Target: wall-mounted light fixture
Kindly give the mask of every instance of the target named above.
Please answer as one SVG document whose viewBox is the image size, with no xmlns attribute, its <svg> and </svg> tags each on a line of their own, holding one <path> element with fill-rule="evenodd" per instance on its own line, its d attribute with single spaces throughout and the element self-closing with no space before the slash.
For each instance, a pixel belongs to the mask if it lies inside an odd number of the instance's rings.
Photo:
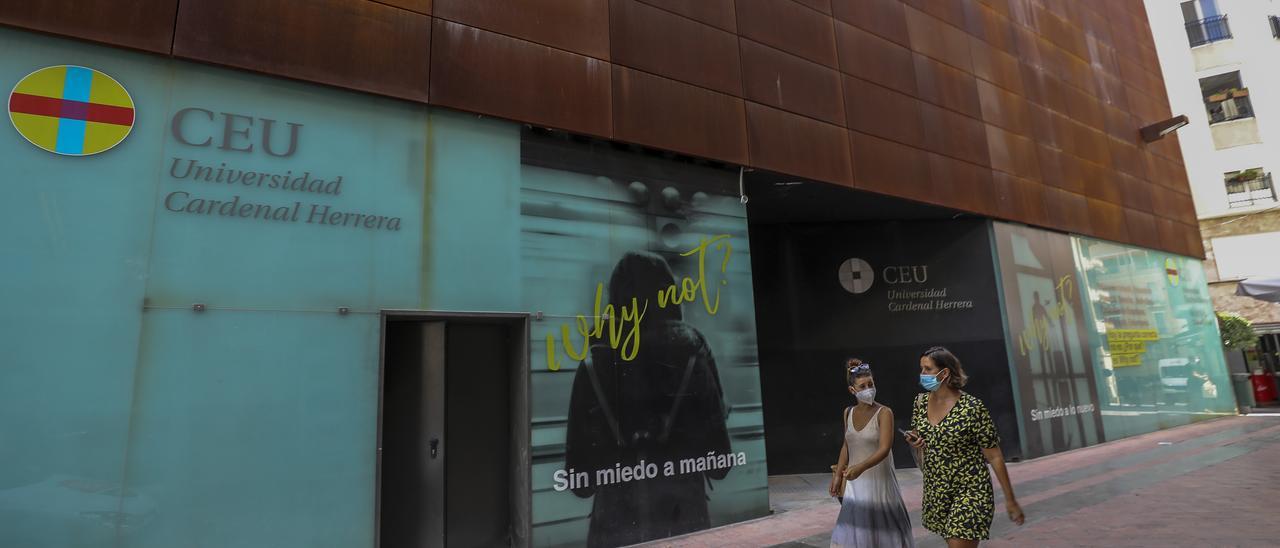
<svg viewBox="0 0 1280 548">
<path fill-rule="evenodd" d="M 1176 117 L 1147 126 L 1140 129 L 1140 133 L 1143 140 L 1148 143 L 1157 141 L 1163 138 L 1169 134 L 1189 124 L 1189 118 L 1185 115 L 1181 115 Z"/>
</svg>

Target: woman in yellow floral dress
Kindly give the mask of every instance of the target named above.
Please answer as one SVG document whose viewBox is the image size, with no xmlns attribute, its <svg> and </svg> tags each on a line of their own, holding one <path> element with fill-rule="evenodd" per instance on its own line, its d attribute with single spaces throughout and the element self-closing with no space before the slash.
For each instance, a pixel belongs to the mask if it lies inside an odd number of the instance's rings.
<svg viewBox="0 0 1280 548">
<path fill-rule="evenodd" d="M 999 445 L 999 437 L 988 410 L 980 400 L 961 390 L 967 380 L 959 360 L 945 348 L 935 346 L 921 356 L 921 385 L 930 392 L 918 396 L 913 411 L 908 441 L 913 447 L 924 451 L 923 465 L 924 489 L 922 520 L 925 528 L 946 538 L 949 548 L 976 547 L 980 541 L 988 539 L 994 512 L 994 499 L 988 462 L 994 469 L 1003 491 L 1008 518 L 1020 526 L 1024 521 L 1023 512 L 1016 500 Z"/>
</svg>

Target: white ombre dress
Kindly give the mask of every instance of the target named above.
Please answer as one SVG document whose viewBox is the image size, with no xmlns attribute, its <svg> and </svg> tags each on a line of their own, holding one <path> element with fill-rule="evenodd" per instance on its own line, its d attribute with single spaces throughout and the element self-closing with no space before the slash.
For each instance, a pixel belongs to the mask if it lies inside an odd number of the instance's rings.
<svg viewBox="0 0 1280 548">
<path fill-rule="evenodd" d="M 831 547 L 887 548 L 914 547 L 911 523 L 896 479 L 892 452 L 885 459 L 852 481 L 846 481 L 841 510 L 832 535 Z M 845 436 L 850 466 L 864 461 L 878 450 L 880 437 L 878 416 L 884 406 L 880 406 L 861 431 L 854 429 L 851 409 L 845 414 Z"/>
</svg>

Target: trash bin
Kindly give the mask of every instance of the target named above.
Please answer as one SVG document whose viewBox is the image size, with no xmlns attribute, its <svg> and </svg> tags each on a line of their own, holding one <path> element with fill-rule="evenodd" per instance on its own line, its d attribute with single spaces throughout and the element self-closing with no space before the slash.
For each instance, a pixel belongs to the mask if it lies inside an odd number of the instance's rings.
<svg viewBox="0 0 1280 548">
<path fill-rule="evenodd" d="M 1277 390 L 1275 377 L 1262 369 L 1256 369 L 1250 376 L 1254 397 L 1256 404 L 1261 405 L 1275 403 L 1277 398 Z"/>
<path fill-rule="evenodd" d="M 1233 390 L 1236 396 L 1236 402 L 1239 409 L 1246 410 L 1257 405 L 1253 398 L 1253 393 L 1251 381 L 1251 375 L 1247 372 L 1231 372 L 1231 378 Z"/>
</svg>

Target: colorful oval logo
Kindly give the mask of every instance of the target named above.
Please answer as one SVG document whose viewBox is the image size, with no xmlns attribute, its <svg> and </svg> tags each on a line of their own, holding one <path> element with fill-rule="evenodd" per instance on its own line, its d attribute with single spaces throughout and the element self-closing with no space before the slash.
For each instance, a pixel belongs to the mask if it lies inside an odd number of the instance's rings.
<svg viewBox="0 0 1280 548">
<path fill-rule="evenodd" d="M 28 75 L 19 82 L 10 95 L 8 105 L 10 118 L 17 131 L 31 143 L 47 151 L 63 155 L 84 156 L 100 153 L 110 149 L 124 140 L 132 129 L 135 117 L 134 103 L 125 88 L 114 79 L 100 71 L 80 66 L 60 65 L 43 68 Z"/>
<path fill-rule="evenodd" d="M 1178 286 L 1180 282 L 1180 274 L 1177 263 L 1173 258 L 1167 258 L 1165 262 L 1165 273 L 1170 284 L 1174 286 Z"/>
</svg>

